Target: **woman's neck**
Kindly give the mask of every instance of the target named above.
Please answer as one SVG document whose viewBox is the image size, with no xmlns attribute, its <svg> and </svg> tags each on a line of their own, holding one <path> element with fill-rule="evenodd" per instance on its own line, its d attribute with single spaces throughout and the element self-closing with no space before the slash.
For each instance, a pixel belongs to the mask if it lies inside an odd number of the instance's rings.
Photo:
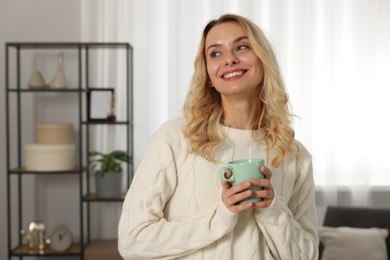
<svg viewBox="0 0 390 260">
<path fill-rule="evenodd" d="M 261 113 L 261 109 L 258 100 L 257 103 L 244 101 L 245 102 L 222 102 L 223 116 L 222 123 L 230 128 L 234 128 L 246 130 L 252 130 L 257 127 L 258 123 Z"/>
</svg>

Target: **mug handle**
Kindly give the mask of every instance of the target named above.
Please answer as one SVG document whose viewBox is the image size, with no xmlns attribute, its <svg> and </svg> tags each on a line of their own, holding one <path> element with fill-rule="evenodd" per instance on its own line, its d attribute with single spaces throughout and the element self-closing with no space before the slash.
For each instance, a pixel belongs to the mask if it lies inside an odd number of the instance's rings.
<svg viewBox="0 0 390 260">
<path fill-rule="evenodd" d="M 234 182 L 235 180 L 234 173 L 233 175 L 233 169 L 229 167 L 223 167 L 219 169 L 219 175 L 222 180 L 229 182 Z M 232 173 L 231 177 L 230 178 L 226 178 L 225 176 L 225 172 L 228 170 L 230 170 Z"/>
</svg>

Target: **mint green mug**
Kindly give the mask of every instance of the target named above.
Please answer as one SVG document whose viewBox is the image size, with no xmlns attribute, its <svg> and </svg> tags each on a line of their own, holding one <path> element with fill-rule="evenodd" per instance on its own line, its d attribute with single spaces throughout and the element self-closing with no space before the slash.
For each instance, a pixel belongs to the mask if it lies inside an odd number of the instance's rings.
<svg viewBox="0 0 390 260">
<path fill-rule="evenodd" d="M 260 172 L 260 168 L 264 163 L 264 159 L 260 158 L 250 158 L 248 159 L 236 160 L 228 162 L 225 166 L 221 167 L 218 172 L 221 179 L 225 181 L 229 182 L 233 185 L 241 183 L 253 178 L 264 178 L 264 175 Z M 240 204 L 248 202 L 258 202 L 262 200 L 259 198 L 248 198 L 238 203 Z M 250 189 L 253 190 L 260 190 L 261 188 L 257 186 L 251 186 Z M 225 175 L 225 174 L 227 170 L 231 170 L 231 177 Z"/>
</svg>

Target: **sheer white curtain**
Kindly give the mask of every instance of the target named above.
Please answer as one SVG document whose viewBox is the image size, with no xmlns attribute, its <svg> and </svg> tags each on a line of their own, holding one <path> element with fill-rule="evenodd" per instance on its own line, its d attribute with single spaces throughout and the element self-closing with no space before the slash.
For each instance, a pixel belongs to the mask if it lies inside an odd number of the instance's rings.
<svg viewBox="0 0 390 260">
<path fill-rule="evenodd" d="M 263 29 L 274 45 L 290 96 L 293 113 L 299 116 L 294 121 L 297 138 L 302 141 L 313 154 L 315 178 L 319 193 L 319 208 L 331 204 L 342 203 L 338 197 L 341 190 L 351 195 L 345 203 L 360 205 L 372 205 L 371 191 L 390 186 L 390 161 L 387 157 L 390 144 L 390 126 L 387 114 L 390 109 L 388 98 L 390 85 L 390 0 L 295 0 L 228 0 L 119 0 L 115 1 L 91 0 L 82 2 L 83 36 L 84 40 L 111 41 L 129 41 L 134 48 L 135 166 L 139 162 L 150 136 L 162 122 L 180 114 L 193 70 L 193 62 L 203 28 L 207 21 L 227 12 L 241 14 L 251 19 Z M 386 199 L 376 205 L 389 203 Z"/>
</svg>

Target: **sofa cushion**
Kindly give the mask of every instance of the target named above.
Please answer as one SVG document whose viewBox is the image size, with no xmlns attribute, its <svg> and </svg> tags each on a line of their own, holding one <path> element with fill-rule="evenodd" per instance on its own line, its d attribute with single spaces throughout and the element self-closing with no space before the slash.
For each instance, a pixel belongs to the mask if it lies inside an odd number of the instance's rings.
<svg viewBox="0 0 390 260">
<path fill-rule="evenodd" d="M 320 240 L 324 246 L 321 260 L 345 260 L 349 259 L 358 260 L 388 260 L 386 244 L 386 238 L 388 234 L 388 230 L 379 228 L 363 228 L 341 227 L 319 227 L 318 233 L 319 233 Z"/>
<path fill-rule="evenodd" d="M 362 207 L 340 206 L 328 206 L 326 212 L 325 218 L 322 226 L 337 227 L 346 226 L 358 228 L 369 228 L 373 227 L 386 229 L 390 232 L 390 208 L 376 208 Z M 388 236 L 386 240 L 387 248 L 387 253 L 390 257 L 390 236 Z M 322 251 L 322 243 L 320 246 L 320 255 Z"/>
</svg>

